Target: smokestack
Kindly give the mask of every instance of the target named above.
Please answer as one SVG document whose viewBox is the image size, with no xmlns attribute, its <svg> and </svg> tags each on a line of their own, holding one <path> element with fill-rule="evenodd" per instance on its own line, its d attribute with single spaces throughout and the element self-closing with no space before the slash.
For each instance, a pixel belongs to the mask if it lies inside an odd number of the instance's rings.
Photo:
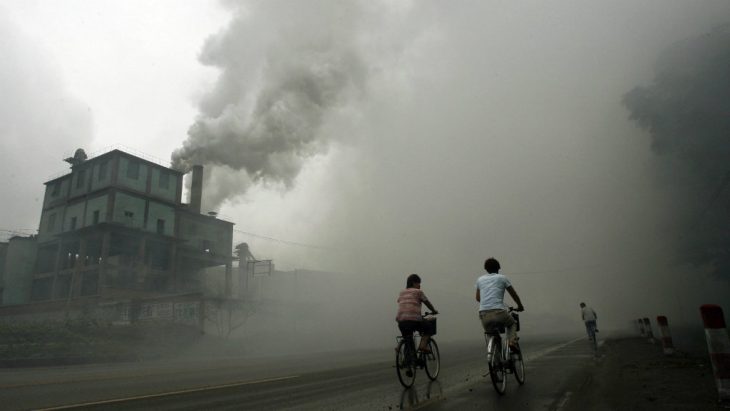
<svg viewBox="0 0 730 411">
<path fill-rule="evenodd" d="M 196 213 L 200 213 L 201 209 L 202 194 L 203 176 L 203 165 L 194 165 L 192 169 L 192 181 L 190 193 L 190 210 Z"/>
</svg>

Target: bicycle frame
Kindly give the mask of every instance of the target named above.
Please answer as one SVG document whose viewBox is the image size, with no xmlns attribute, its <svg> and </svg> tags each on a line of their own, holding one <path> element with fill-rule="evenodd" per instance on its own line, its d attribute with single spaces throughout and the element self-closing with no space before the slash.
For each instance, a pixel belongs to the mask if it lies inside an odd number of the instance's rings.
<svg viewBox="0 0 730 411">
<path fill-rule="evenodd" d="M 484 334 L 487 348 L 487 362 L 489 366 L 489 374 L 495 389 L 501 395 L 505 394 L 507 374 L 513 374 L 520 385 L 524 384 L 524 365 L 520 348 L 513 352 L 505 336 L 504 341 L 501 334 L 506 334 L 505 324 L 496 323 Z M 518 322 L 518 317 L 514 319 Z"/>
<path fill-rule="evenodd" d="M 397 373 L 401 384 L 408 389 L 414 382 L 416 369 L 425 369 L 426 374 L 431 381 L 436 380 L 440 369 L 440 355 L 438 345 L 432 335 L 428 342 L 428 352 L 416 349 L 420 344 L 424 336 L 418 330 L 410 336 L 396 336 L 397 345 L 396 362 Z M 433 331 L 435 334 L 435 322 L 433 325 Z"/>
<path fill-rule="evenodd" d="M 421 337 L 420 333 L 416 332 L 410 338 L 406 338 L 402 336 L 396 336 L 396 343 L 400 344 L 402 340 L 406 346 L 407 351 L 413 357 L 408 359 L 409 361 L 417 359 L 419 354 L 416 348 L 420 342 Z"/>
<path fill-rule="evenodd" d="M 485 339 L 487 346 L 487 360 L 491 362 L 493 354 L 498 347 L 501 351 L 503 364 L 509 357 L 510 351 L 509 344 L 502 344 L 502 336 L 498 333 L 489 333 L 485 332 Z"/>
</svg>

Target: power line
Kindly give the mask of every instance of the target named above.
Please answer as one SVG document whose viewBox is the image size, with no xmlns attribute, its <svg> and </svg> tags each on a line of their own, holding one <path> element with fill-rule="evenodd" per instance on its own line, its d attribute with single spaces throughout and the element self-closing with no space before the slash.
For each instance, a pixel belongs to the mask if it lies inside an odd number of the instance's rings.
<svg viewBox="0 0 730 411">
<path fill-rule="evenodd" d="M 276 238 L 253 233 L 245 231 L 238 229 L 233 229 L 233 231 L 252 237 L 256 238 L 288 245 L 316 249 L 326 250 L 333 251 L 337 251 L 334 248 L 326 246 L 310 244 L 292 241 L 280 239 Z"/>
<path fill-rule="evenodd" d="M 599 267 L 605 266 L 607 264 L 592 264 L 594 265 L 582 266 L 570 267 L 557 269 L 536 271 L 516 272 L 507 273 L 510 275 L 523 275 L 546 274 L 559 273 L 575 271 L 584 271 Z"/>
</svg>

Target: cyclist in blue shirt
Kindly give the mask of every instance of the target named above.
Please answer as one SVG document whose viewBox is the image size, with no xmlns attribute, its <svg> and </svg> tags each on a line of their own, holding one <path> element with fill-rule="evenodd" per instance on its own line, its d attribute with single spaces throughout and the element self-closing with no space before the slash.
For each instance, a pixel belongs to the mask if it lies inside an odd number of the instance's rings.
<svg viewBox="0 0 730 411">
<path fill-rule="evenodd" d="M 495 325 L 502 324 L 507 328 L 507 338 L 510 346 L 516 348 L 515 342 L 517 341 L 517 324 L 509 313 L 507 306 L 503 303 L 505 289 L 508 292 L 517 305 L 516 311 L 523 311 L 524 308 L 518 295 L 514 288 L 506 277 L 498 272 L 502 268 L 495 258 L 490 258 L 485 261 L 484 266 L 487 273 L 478 278 L 476 285 L 476 301 L 479 302 L 479 316 L 485 331 L 492 329 Z"/>
</svg>

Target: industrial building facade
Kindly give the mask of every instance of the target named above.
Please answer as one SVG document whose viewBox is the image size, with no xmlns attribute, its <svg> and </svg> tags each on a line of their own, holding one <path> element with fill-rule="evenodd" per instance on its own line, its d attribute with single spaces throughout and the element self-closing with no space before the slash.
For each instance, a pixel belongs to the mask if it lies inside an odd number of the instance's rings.
<svg viewBox="0 0 730 411">
<path fill-rule="evenodd" d="M 38 232 L 35 241 L 33 263 L 25 272 L 18 272 L 5 278 L 4 304 L 81 299 L 88 297 L 104 300 L 151 298 L 202 292 L 201 272 L 208 267 L 225 266 L 225 294 L 229 294 L 231 286 L 233 224 L 200 212 L 202 193 L 202 167 L 194 166 L 189 205 L 182 202 L 183 173 L 119 150 L 113 150 L 88 159 L 81 149 L 67 161 L 71 164 L 71 172 L 47 182 Z M 12 292 L 7 288 L 13 283 Z"/>
</svg>

